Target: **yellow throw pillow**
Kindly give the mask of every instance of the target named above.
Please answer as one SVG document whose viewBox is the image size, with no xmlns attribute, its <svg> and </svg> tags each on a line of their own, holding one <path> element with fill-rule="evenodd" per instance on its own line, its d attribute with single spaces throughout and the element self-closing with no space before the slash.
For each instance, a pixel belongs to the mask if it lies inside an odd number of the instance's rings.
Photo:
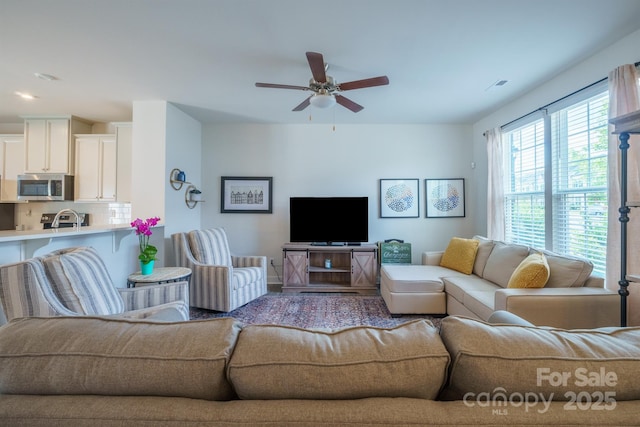
<svg viewBox="0 0 640 427">
<path fill-rule="evenodd" d="M 544 254 L 540 253 L 533 253 L 523 260 L 513 273 L 508 283 L 508 288 L 540 288 L 544 287 L 548 280 L 550 275 L 550 272 L 547 260 Z"/>
<path fill-rule="evenodd" d="M 441 266 L 455 270 L 465 274 L 471 274 L 473 269 L 474 264 L 479 244 L 479 240 L 453 237 L 449 243 L 441 259 L 440 266 Z"/>
</svg>

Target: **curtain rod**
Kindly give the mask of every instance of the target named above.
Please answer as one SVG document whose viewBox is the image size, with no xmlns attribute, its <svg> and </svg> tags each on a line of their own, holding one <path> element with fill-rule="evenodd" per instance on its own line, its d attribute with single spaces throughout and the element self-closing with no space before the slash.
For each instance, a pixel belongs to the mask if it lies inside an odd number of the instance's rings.
<svg viewBox="0 0 640 427">
<path fill-rule="evenodd" d="M 565 99 L 581 91 L 589 88 L 602 82 L 607 80 L 609 77 L 605 77 L 571 93 L 556 100 L 536 109 L 513 120 L 507 123 L 500 126 L 502 128 L 511 124 L 521 119 L 537 112 L 543 110 L 557 102 Z M 635 68 L 636 67 L 640 66 L 640 61 L 634 63 Z M 486 136 L 486 132 L 484 132 L 482 136 Z"/>
<path fill-rule="evenodd" d="M 556 103 L 572 96 L 595 85 L 599 84 L 608 79 L 609 78 L 605 77 L 584 87 L 562 97 L 543 106 L 538 108 L 511 121 L 507 123 L 500 126 L 502 128 L 507 126 L 527 116 L 546 109 L 548 107 Z"/>
</svg>

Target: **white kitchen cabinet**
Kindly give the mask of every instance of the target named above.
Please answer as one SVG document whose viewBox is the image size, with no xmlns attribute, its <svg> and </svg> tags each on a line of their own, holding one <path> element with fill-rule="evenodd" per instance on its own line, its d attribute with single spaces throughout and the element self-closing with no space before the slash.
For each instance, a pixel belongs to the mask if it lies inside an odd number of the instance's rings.
<svg viewBox="0 0 640 427">
<path fill-rule="evenodd" d="M 98 202 L 109 202 L 116 201 L 117 195 L 117 163 L 118 147 L 116 135 L 106 134 L 86 134 L 84 135 L 75 135 L 76 162 L 75 167 L 75 201 Z"/>
<path fill-rule="evenodd" d="M 91 133 L 91 124 L 87 122 L 72 116 L 66 117 L 25 117 L 25 152 L 24 173 L 57 173 L 70 174 L 74 173 L 75 154 L 73 133 Z"/>
<path fill-rule="evenodd" d="M 23 172 L 23 168 L 25 155 L 24 148 L 24 136 L 21 134 L 12 134 L 8 135 L 0 135 L 0 201 L 17 201 L 17 176 Z"/>
</svg>

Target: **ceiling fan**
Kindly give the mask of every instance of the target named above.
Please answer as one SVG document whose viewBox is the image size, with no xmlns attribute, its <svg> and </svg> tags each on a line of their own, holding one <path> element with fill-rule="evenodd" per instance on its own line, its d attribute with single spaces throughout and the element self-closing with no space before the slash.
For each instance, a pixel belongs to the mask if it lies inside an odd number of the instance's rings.
<svg viewBox="0 0 640 427">
<path fill-rule="evenodd" d="M 326 75 L 326 68 L 322 54 L 314 52 L 306 52 L 307 59 L 313 76 L 309 82 L 309 86 L 302 86 L 278 84 L 266 83 L 255 83 L 255 87 L 290 89 L 315 92 L 291 111 L 303 111 L 308 105 L 313 105 L 320 108 L 329 108 L 337 103 L 354 112 L 360 112 L 364 107 L 341 95 L 340 92 L 351 90 L 384 85 L 388 85 L 389 81 L 387 76 L 383 76 L 354 81 L 343 83 L 336 83 L 331 76 Z"/>
</svg>

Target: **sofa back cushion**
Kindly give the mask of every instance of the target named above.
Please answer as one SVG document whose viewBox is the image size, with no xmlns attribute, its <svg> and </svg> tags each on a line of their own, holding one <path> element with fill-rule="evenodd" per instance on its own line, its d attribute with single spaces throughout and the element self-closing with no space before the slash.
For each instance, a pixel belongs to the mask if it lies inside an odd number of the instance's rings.
<svg viewBox="0 0 640 427">
<path fill-rule="evenodd" d="M 391 329 L 368 327 L 355 327 L 332 331 L 308 330 L 285 326 L 255 325 L 246 326 L 241 333 L 229 365 L 228 376 L 240 398 L 247 399 L 356 399 L 372 397 L 408 397 L 428 399 L 435 399 L 445 381 L 449 362 L 449 355 L 443 345 L 437 331 L 427 320 L 415 320 Z"/>
<path fill-rule="evenodd" d="M 479 244 L 473 268 L 473 274 L 483 278 L 483 273 L 488 259 L 492 251 L 495 244 L 494 241 L 485 237 L 476 235 L 472 239 L 478 240 Z"/>
<path fill-rule="evenodd" d="M 232 319 L 221 319 L 174 323 L 88 317 L 55 317 L 51 318 L 27 318 L 15 319 L 0 329 L 0 394 L 84 395 L 143 396 L 165 396 L 215 400 L 229 400 L 235 396 L 225 374 L 225 369 L 240 330 L 239 324 Z"/>
<path fill-rule="evenodd" d="M 199 262 L 207 265 L 232 266 L 232 261 L 226 233 L 223 228 L 212 228 L 214 229 L 197 230 L 191 231 L 186 235 L 193 255 Z"/>
<path fill-rule="evenodd" d="M 486 262 L 482 277 L 504 288 L 506 288 L 513 273 L 520 264 L 529 254 L 529 248 L 523 245 L 507 243 L 495 241 L 494 246 Z"/>
<path fill-rule="evenodd" d="M 112 315 L 124 312 L 125 306 L 121 296 L 114 285 L 107 269 L 97 250 L 91 247 L 76 247 L 55 252 L 42 258 L 46 273 L 56 294 L 67 308 L 75 313 L 87 315 Z"/>
<path fill-rule="evenodd" d="M 561 287 L 580 287 L 584 286 L 587 279 L 590 275 L 593 269 L 593 263 L 587 259 L 566 255 L 561 255 L 548 251 L 541 251 L 544 253 L 550 268 L 550 276 L 546 286 L 550 288 Z"/>
<path fill-rule="evenodd" d="M 608 396 L 608 400 L 601 401 L 605 407 L 613 397 L 614 401 L 640 400 L 640 384 L 637 380 L 640 376 L 640 327 L 630 328 L 605 328 L 601 330 L 569 330 L 510 325 L 491 325 L 477 320 L 454 316 L 443 319 L 441 326 L 441 336 L 453 360 L 448 383 L 442 395 L 443 399 L 491 400 L 495 397 L 528 396 L 534 392 L 538 399 L 565 401 L 577 398 L 578 403 L 584 402 L 583 392 L 587 393 L 587 398 L 596 400 L 600 396 Z"/>
</svg>

